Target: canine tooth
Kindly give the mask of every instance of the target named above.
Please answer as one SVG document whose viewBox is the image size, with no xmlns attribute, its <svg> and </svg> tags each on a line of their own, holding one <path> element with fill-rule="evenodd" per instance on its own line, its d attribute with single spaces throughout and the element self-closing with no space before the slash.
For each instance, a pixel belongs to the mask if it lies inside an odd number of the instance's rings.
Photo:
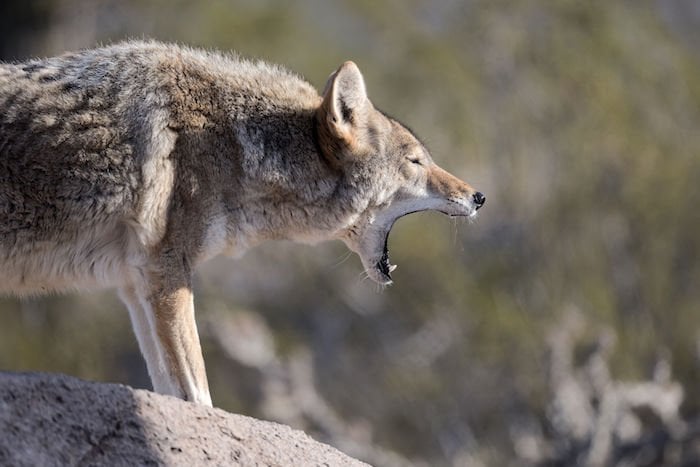
<svg viewBox="0 0 700 467">
<path fill-rule="evenodd" d="M 397 265 L 390 265 L 388 270 L 390 271 L 388 272 L 393 272 L 397 267 Z"/>
</svg>

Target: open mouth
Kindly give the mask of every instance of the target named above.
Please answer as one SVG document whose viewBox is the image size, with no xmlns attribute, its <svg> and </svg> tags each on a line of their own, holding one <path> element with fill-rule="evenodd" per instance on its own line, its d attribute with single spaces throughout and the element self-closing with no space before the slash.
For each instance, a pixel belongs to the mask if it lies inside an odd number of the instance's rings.
<svg viewBox="0 0 700 467">
<path fill-rule="evenodd" d="M 401 218 L 414 213 L 426 211 L 428 209 L 421 209 L 417 210 L 411 211 L 402 214 L 393 219 L 388 225 L 385 233 L 383 236 L 383 241 L 382 254 L 378 261 L 374 265 L 374 269 L 378 277 L 372 277 L 375 281 L 383 285 L 390 285 L 393 281 L 391 274 L 397 267 L 397 265 L 391 265 L 389 257 L 388 242 L 390 233 L 395 223 Z"/>
<path fill-rule="evenodd" d="M 370 268 L 366 268 L 368 275 L 376 282 L 382 285 L 390 285 L 393 281 L 391 274 L 398 266 L 390 263 L 388 243 L 390 233 L 396 221 L 404 216 L 418 212 L 426 211 L 428 209 L 422 209 L 405 213 L 397 217 L 387 224 L 385 234 L 373 237 L 381 242 L 383 238 L 381 253 L 378 259 L 374 261 Z M 474 215 L 475 211 L 468 213 L 456 213 L 437 210 L 451 217 L 470 217 Z"/>
</svg>

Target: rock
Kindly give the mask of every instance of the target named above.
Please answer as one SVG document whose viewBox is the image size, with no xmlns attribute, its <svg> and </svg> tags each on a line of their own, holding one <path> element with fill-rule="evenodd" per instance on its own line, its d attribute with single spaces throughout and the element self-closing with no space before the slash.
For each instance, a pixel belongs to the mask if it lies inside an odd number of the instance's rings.
<svg viewBox="0 0 700 467">
<path fill-rule="evenodd" d="M 170 465 L 179 466 L 367 466 L 331 447 L 315 441 L 302 432 L 280 424 L 266 422 L 165 396 L 116 384 L 93 383 L 62 375 L 30 373 L 0 373 L 0 466 L 95 466 L 100 465 L 121 466 Z"/>
</svg>

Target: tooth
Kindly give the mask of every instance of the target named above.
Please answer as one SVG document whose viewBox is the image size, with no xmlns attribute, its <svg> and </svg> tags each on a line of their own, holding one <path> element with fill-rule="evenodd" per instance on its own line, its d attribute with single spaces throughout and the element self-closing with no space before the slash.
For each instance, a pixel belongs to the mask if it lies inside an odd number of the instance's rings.
<svg viewBox="0 0 700 467">
<path fill-rule="evenodd" d="M 397 267 L 397 265 L 390 265 L 388 270 L 390 271 L 388 272 L 393 272 Z"/>
</svg>

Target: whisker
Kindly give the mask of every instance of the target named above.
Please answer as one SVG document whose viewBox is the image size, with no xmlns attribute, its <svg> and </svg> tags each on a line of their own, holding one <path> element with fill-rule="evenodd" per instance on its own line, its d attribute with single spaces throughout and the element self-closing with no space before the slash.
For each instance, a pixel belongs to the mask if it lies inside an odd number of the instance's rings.
<svg viewBox="0 0 700 467">
<path fill-rule="evenodd" d="M 369 275 L 364 269 L 357 275 L 358 279 L 357 279 L 359 283 L 364 283 L 368 278 L 369 280 Z"/>
<path fill-rule="evenodd" d="M 453 246 L 456 246 L 458 243 L 458 219 L 455 217 L 452 218 L 453 233 L 452 238 L 453 242 Z"/>
<path fill-rule="evenodd" d="M 348 260 L 352 255 L 352 251 L 348 251 L 343 255 L 342 255 L 340 259 L 334 264 L 330 266 L 330 269 L 334 269 L 338 267 Z"/>
</svg>

